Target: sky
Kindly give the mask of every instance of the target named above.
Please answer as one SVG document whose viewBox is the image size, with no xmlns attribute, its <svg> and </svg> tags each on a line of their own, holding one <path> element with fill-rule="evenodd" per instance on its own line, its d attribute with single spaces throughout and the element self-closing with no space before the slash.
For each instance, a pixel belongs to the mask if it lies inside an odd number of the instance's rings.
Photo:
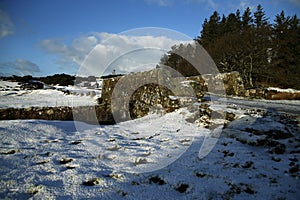
<svg viewBox="0 0 300 200">
<path fill-rule="evenodd" d="M 287 15 L 300 15 L 300 0 L 217 0 L 50 0 L 0 0 L 0 75 L 22 75 L 45 76 L 60 73 L 64 73 L 76 75 L 94 75 L 99 76 L 116 69 L 118 73 L 128 73 L 137 71 L 141 68 L 148 69 L 152 68 L 159 62 L 159 58 L 170 49 L 173 45 L 188 41 L 198 36 L 201 30 L 204 19 L 210 17 L 214 11 L 226 15 L 239 9 L 243 12 L 248 6 L 254 11 L 258 4 L 262 5 L 271 22 L 273 22 L 275 15 L 284 10 Z M 94 70 L 89 71 L 87 66 L 93 66 Z"/>
</svg>

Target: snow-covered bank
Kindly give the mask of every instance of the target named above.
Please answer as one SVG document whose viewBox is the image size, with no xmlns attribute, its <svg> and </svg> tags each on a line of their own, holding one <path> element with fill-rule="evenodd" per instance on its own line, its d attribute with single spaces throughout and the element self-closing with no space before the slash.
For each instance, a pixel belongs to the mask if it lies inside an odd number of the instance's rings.
<svg viewBox="0 0 300 200">
<path fill-rule="evenodd" d="M 283 112 L 288 113 L 299 114 L 300 112 L 300 100 L 275 100 L 255 99 L 249 99 L 241 97 L 228 97 L 218 96 L 213 94 L 209 94 L 204 96 L 204 98 L 210 101 L 212 100 L 213 101 L 218 102 L 222 104 L 234 105 L 239 106 L 250 108 L 259 108 L 264 109 L 275 110 L 278 112 Z"/>
<path fill-rule="evenodd" d="M 58 86 L 51 89 L 28 90 L 24 90 L 20 89 L 20 85 L 18 83 L 14 82 L 0 81 L 0 108 L 7 108 L 12 107 L 16 108 L 37 107 L 48 107 L 67 106 L 71 107 L 78 106 L 87 106 L 96 104 L 96 100 L 101 94 L 100 90 L 89 89 L 80 87 L 73 86 L 65 87 Z"/>
<path fill-rule="evenodd" d="M 85 124 L 81 122 L 70 122 L 31 120 L 0 121 L 0 137 L 1 143 L 0 166 L 0 198 L 22 199 L 26 198 L 43 199 L 199 199 L 296 199 L 300 196 L 299 169 L 299 155 L 300 151 L 299 140 L 299 115 L 295 116 L 257 109 L 246 109 L 238 105 L 229 107 L 218 103 L 214 108 L 223 108 L 237 115 L 237 120 L 227 124 L 216 145 L 208 155 L 200 160 L 197 155 L 205 137 L 210 131 L 196 123 L 188 123 L 182 120 L 190 114 L 185 110 L 167 114 L 162 116 L 154 114 L 143 118 L 110 126 L 94 126 Z M 163 163 L 177 155 L 177 151 L 182 152 L 181 156 L 168 166 L 147 173 L 139 173 L 134 167 L 145 166 Z M 123 172 L 133 170 L 137 172 L 133 173 Z"/>
<path fill-rule="evenodd" d="M 300 91 L 295 89 L 290 88 L 286 89 L 277 88 L 273 87 L 269 87 L 269 88 L 266 89 L 270 91 L 271 91 L 271 90 L 284 93 L 300 93 Z"/>
</svg>

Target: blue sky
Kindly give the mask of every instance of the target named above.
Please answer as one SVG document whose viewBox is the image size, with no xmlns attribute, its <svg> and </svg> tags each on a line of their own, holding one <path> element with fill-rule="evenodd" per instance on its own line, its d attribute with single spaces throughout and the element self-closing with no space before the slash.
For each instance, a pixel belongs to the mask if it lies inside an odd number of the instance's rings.
<svg viewBox="0 0 300 200">
<path fill-rule="evenodd" d="M 181 33 L 192 39 L 199 35 L 203 21 L 211 15 L 215 10 L 226 15 L 239 9 L 243 11 L 248 6 L 255 9 L 258 4 L 262 5 L 271 22 L 282 9 L 289 15 L 300 14 L 300 0 L 270 0 L 260 1 L 242 0 L 238 1 L 232 0 L 50 0 L 0 0 L 0 75 L 8 75 L 12 74 L 21 75 L 30 74 L 36 76 L 41 76 L 61 73 L 76 74 L 86 57 L 95 46 L 99 45 L 97 63 L 101 63 L 101 69 L 117 58 L 111 56 L 129 51 L 135 48 L 150 47 L 167 50 L 174 44 L 184 40 L 184 37 L 178 37 Z M 141 53 L 130 53 L 130 59 L 114 62 L 121 63 L 123 72 L 130 72 L 134 64 L 138 65 L 141 59 Z M 154 54 L 152 62 L 156 62 L 159 52 L 163 54 L 163 50 L 144 51 L 144 58 L 150 58 Z M 130 31 L 134 28 L 158 27 L 158 29 L 138 29 L 139 31 Z M 164 36 L 164 31 L 160 32 L 159 28 L 168 29 L 168 33 Z M 176 37 L 172 38 L 172 30 L 177 31 Z M 142 37 L 143 33 L 149 37 Z"/>
</svg>

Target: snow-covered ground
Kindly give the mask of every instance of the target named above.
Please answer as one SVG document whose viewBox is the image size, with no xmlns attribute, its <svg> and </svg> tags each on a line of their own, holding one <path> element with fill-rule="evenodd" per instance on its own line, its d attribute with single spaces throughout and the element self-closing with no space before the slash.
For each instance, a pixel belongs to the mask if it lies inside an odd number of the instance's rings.
<svg viewBox="0 0 300 200">
<path fill-rule="evenodd" d="M 275 100 L 255 99 L 248 99 L 241 97 L 229 97 L 219 96 L 212 94 L 211 94 L 203 96 L 208 100 L 211 101 L 219 102 L 225 104 L 230 104 L 236 106 L 240 106 L 250 108 L 260 108 L 270 110 L 275 110 L 278 112 L 286 112 L 296 114 L 296 115 L 300 113 L 300 100 Z"/>
<path fill-rule="evenodd" d="M 185 120 L 193 115 L 191 109 L 181 109 L 175 112 L 162 115 L 153 113 L 145 117 L 111 126 L 102 126 L 90 125 L 80 122 L 72 122 L 33 120 L 24 120 L 0 121 L 0 198 L 24 199 L 28 198 L 37 199 L 189 199 L 299 199 L 300 194 L 299 167 L 300 140 L 299 129 L 299 115 L 293 115 L 262 108 L 260 101 L 256 102 L 257 107 L 245 107 L 236 103 L 227 104 L 221 101 L 212 101 L 211 109 L 226 111 L 235 115 L 236 120 L 226 123 L 220 137 L 212 137 L 216 143 L 210 154 L 199 160 L 199 151 L 205 142 L 205 138 L 211 138 L 211 130 L 206 128 L 197 120 L 191 123 Z"/>
<path fill-rule="evenodd" d="M 17 108 L 32 107 L 45 107 L 68 106 L 73 107 L 80 106 L 96 105 L 96 100 L 101 94 L 101 90 L 82 88 L 84 87 L 71 86 L 65 87 L 59 86 L 55 86 L 48 89 L 30 90 L 24 90 L 20 89 L 20 85 L 16 82 L 0 81 L 0 108 L 4 108 L 13 107 Z"/>
</svg>

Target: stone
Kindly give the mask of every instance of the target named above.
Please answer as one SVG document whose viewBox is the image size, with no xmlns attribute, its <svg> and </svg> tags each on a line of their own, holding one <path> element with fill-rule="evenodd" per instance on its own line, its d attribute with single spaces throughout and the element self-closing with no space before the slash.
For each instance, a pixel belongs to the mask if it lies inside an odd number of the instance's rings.
<svg viewBox="0 0 300 200">
<path fill-rule="evenodd" d="M 50 115 L 54 114 L 54 110 L 50 108 L 50 109 L 45 112 L 49 115 Z"/>
<path fill-rule="evenodd" d="M 236 117 L 234 113 L 226 112 L 226 116 L 225 119 L 229 121 L 234 121 Z"/>
</svg>

